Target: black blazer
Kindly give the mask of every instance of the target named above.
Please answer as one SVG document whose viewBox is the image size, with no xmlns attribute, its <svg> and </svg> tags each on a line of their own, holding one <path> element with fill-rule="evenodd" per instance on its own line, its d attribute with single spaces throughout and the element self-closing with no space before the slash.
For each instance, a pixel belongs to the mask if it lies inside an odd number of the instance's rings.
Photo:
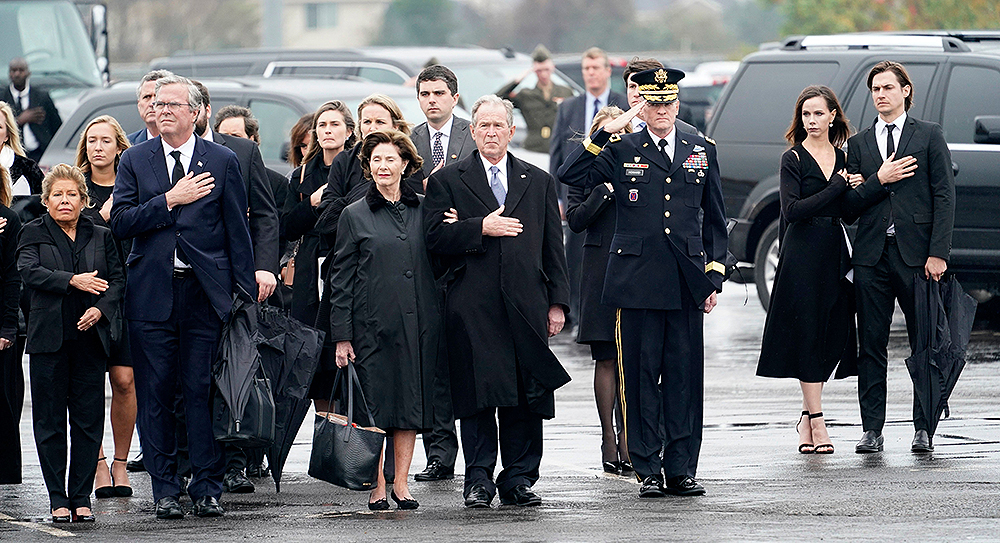
<svg viewBox="0 0 1000 543">
<path fill-rule="evenodd" d="M 565 100 L 559 105 L 550 140 L 550 166 L 549 170 L 554 176 L 575 148 L 575 137 L 581 142 L 590 129 L 586 118 L 586 101 L 590 99 L 590 95 L 585 92 L 579 95 Z M 608 99 L 608 106 L 617 106 L 624 110 L 629 110 L 627 98 L 611 90 Z"/>
<path fill-rule="evenodd" d="M 847 191 L 844 197 L 845 208 L 849 214 L 859 215 L 857 232 L 852 262 L 857 265 L 874 266 L 882 255 L 891 210 L 901 257 L 908 266 L 923 267 L 929 255 L 948 260 L 951 251 L 955 208 L 955 190 L 951 156 L 940 125 L 920 120 L 908 115 L 898 141 L 895 157 L 914 156 L 917 160 L 917 168 L 912 176 L 884 186 L 879 183 L 877 172 L 883 161 L 876 141 L 874 123 L 848 140 L 847 169 L 849 173 L 861 173 L 866 180 L 855 189 Z"/>
<path fill-rule="evenodd" d="M 475 142 L 472 140 L 470 122 L 456 116 L 453 123 L 451 132 L 449 136 L 445 159 L 446 165 L 465 158 L 472 154 L 476 149 Z M 432 156 L 429 127 L 425 121 L 413 128 L 411 139 L 419 155 L 423 160 L 422 170 L 424 178 L 430 175 L 434 167 Z M 421 189 L 418 193 L 423 193 Z"/>
<path fill-rule="evenodd" d="M 249 215 L 249 224 L 253 248 L 255 269 L 277 273 L 280 255 L 278 251 L 279 237 L 279 219 L 276 201 L 258 145 L 251 140 L 212 132 L 213 142 L 221 144 L 236 153 L 248 193 Z"/>
<path fill-rule="evenodd" d="M 45 120 L 41 123 L 29 123 L 32 133 L 39 142 L 39 149 L 43 150 L 47 148 L 53 136 L 62 124 L 59 113 L 47 91 L 31 84 L 28 96 L 29 108 L 42 107 L 45 112 Z M 11 107 L 16 118 L 23 110 L 20 104 L 15 101 L 9 85 L 3 85 L 0 94 L 0 100 L 8 103 Z"/>
<path fill-rule="evenodd" d="M 487 237 L 482 234 L 482 219 L 499 207 L 491 190 L 478 151 L 463 160 L 444 167 L 429 178 L 424 205 L 424 224 L 430 253 L 449 258 L 452 266 L 447 286 L 446 333 L 451 369 L 455 418 L 468 417 L 486 408 L 518 405 L 518 370 L 523 381 L 523 388 L 530 410 L 545 417 L 554 417 L 553 391 L 570 379 L 547 344 L 547 317 L 550 306 L 558 304 L 568 308 L 569 286 L 555 186 L 552 176 L 508 153 L 507 171 L 508 187 L 503 215 L 518 218 L 525 229 L 516 237 Z M 443 223 L 444 212 L 455 207 L 460 220 L 451 224 Z"/>
<path fill-rule="evenodd" d="M 60 350 L 64 339 L 62 305 L 67 295 L 71 291 L 70 280 L 76 272 L 66 262 L 72 260 L 71 249 L 65 239 L 65 235 L 49 214 L 47 214 L 25 225 L 20 233 L 17 254 L 17 268 L 29 293 L 30 305 L 26 349 L 27 353 L 50 353 Z M 124 278 L 114 238 L 108 228 L 96 225 L 88 216 L 81 215 L 77 228 L 77 240 L 83 241 L 89 233 L 89 239 L 83 247 L 76 247 L 82 254 L 81 270 L 98 270 L 97 276 L 108 281 L 109 288 L 100 295 L 87 294 L 89 307 L 96 307 L 103 315 L 95 327 L 107 357 L 110 353 L 110 324 L 119 308 L 124 285 Z"/>
<path fill-rule="evenodd" d="M 16 213 L 9 208 L 0 204 L 0 217 L 7 219 L 7 223 L 0 235 L 0 283 L 2 287 L 2 314 L 0 314 L 0 337 L 11 341 L 15 341 L 19 326 L 18 301 L 20 296 L 21 280 L 16 264 L 16 256 L 17 238 L 21 227 L 21 223 Z"/>
</svg>

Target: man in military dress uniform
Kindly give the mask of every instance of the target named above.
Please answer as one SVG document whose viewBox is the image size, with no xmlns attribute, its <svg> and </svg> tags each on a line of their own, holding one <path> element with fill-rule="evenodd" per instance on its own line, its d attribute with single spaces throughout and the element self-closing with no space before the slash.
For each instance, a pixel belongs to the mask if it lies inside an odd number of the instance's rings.
<svg viewBox="0 0 1000 543">
<path fill-rule="evenodd" d="M 706 491 L 695 479 L 702 436 L 703 400 L 703 318 L 716 304 L 722 286 L 727 245 L 726 221 L 715 147 L 711 140 L 677 129 L 674 124 L 679 107 L 677 83 L 685 73 L 670 69 L 648 69 L 632 76 L 645 100 L 605 126 L 567 159 L 558 176 L 562 182 L 579 187 L 610 183 L 615 194 L 617 221 L 606 276 L 602 302 L 617 309 L 616 338 L 626 439 L 637 477 L 642 481 L 640 496 L 701 495 Z M 646 129 L 619 137 L 617 133 L 642 111 Z M 658 426 L 662 415 L 663 434 Z"/>
<path fill-rule="evenodd" d="M 548 153 L 553 124 L 556 118 L 558 106 L 566 98 L 573 97 L 573 90 L 568 87 L 555 84 L 552 80 L 552 75 L 555 69 L 550 53 L 543 45 L 538 45 L 532 54 L 532 67 L 518 78 L 508 83 L 497 92 L 498 97 L 509 99 L 522 114 L 527 126 L 527 136 L 524 143 L 524 148 L 535 152 Z M 515 90 L 524 78 L 532 72 L 536 74 L 537 80 L 535 87 Z"/>
</svg>

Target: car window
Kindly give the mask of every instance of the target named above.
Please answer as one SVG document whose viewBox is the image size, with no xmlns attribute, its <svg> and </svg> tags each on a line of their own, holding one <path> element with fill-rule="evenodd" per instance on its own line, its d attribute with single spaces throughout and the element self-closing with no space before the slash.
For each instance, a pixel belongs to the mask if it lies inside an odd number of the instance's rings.
<svg viewBox="0 0 1000 543">
<path fill-rule="evenodd" d="M 985 115 L 1000 115 L 1000 95 L 996 91 L 1000 86 L 1000 73 L 995 69 L 977 66 L 957 65 L 952 69 L 945 98 L 943 121 L 942 125 L 947 141 L 953 143 L 974 143 L 975 117 Z"/>
<path fill-rule="evenodd" d="M 271 162 L 285 159 L 281 154 L 282 145 L 289 137 L 290 131 L 301 115 L 298 111 L 287 104 L 271 100 L 259 99 L 250 99 L 249 107 L 260 122 L 260 151 L 265 162 Z"/>
<path fill-rule="evenodd" d="M 818 84 L 829 85 L 840 66 L 835 62 L 814 62 L 810 63 L 749 63 L 737 82 L 724 107 L 730 113 L 721 115 L 711 137 L 721 141 L 752 143 L 764 142 L 777 143 L 782 141 L 789 124 L 797 97 L 806 86 Z"/>
<path fill-rule="evenodd" d="M 383 68 L 373 67 L 360 67 L 357 75 L 362 78 L 376 83 L 397 84 L 402 84 L 406 81 L 399 73 Z"/>
<path fill-rule="evenodd" d="M 870 91 L 867 86 L 867 75 L 877 61 L 873 61 L 859 71 L 858 79 L 853 86 L 851 97 L 845 110 L 855 132 L 859 131 L 873 123 L 878 114 L 874 107 Z M 922 118 L 927 95 L 933 80 L 936 64 L 923 64 L 906 62 L 905 67 L 913 83 L 914 88 L 912 105 L 908 113 L 918 118 Z"/>
</svg>

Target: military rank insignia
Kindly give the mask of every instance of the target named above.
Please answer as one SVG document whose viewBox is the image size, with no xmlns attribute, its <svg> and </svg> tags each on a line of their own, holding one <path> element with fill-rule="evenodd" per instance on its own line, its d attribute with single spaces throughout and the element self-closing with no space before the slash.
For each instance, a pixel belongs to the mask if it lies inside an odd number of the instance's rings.
<svg viewBox="0 0 1000 543">
<path fill-rule="evenodd" d="M 703 152 L 696 153 L 692 153 L 683 164 L 683 167 L 687 169 L 707 169 L 709 165 L 708 161 L 707 154 Z"/>
<path fill-rule="evenodd" d="M 638 200 L 638 193 L 639 193 L 638 189 L 629 189 L 628 197 L 630 202 L 637 202 Z"/>
</svg>

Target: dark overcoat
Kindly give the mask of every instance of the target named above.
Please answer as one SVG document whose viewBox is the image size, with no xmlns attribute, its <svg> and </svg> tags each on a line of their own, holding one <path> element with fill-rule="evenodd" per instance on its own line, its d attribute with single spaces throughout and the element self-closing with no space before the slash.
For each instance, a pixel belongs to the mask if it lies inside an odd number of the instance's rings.
<svg viewBox="0 0 1000 543">
<path fill-rule="evenodd" d="M 340 218 L 331 273 L 331 342 L 351 341 L 356 357 L 356 365 L 369 405 L 380 428 L 423 430 L 431 427 L 433 420 L 433 381 L 438 362 L 442 359 L 440 290 L 437 286 L 424 240 L 420 201 L 416 193 L 404 185 L 402 200 L 397 203 L 389 203 L 372 184 L 365 198 L 346 206 Z"/>
<path fill-rule="evenodd" d="M 569 376 L 548 347 L 547 320 L 549 307 L 558 304 L 568 310 L 569 288 L 555 184 L 551 175 L 507 153 L 508 191 L 503 215 L 518 218 L 524 230 L 516 237 L 490 237 L 482 235 L 482 219 L 499 207 L 489 185 L 479 152 L 443 168 L 429 178 L 424 206 L 428 250 L 449 259 L 445 320 L 455 417 L 464 419 L 490 407 L 518 406 L 519 376 L 530 411 L 548 418 L 554 417 L 554 390 L 569 381 Z M 449 207 L 457 210 L 460 221 L 450 224 L 442 222 Z"/>
<path fill-rule="evenodd" d="M 601 303 L 611 242 L 615 229 L 615 209 L 614 194 L 607 185 L 601 184 L 592 188 L 570 187 L 568 191 L 567 221 L 571 230 L 575 232 L 586 232 L 584 240 L 580 292 L 580 314 L 578 320 L 579 325 L 577 339 L 578 343 L 589 343 L 597 341 L 615 342 L 615 308 Z"/>
</svg>

